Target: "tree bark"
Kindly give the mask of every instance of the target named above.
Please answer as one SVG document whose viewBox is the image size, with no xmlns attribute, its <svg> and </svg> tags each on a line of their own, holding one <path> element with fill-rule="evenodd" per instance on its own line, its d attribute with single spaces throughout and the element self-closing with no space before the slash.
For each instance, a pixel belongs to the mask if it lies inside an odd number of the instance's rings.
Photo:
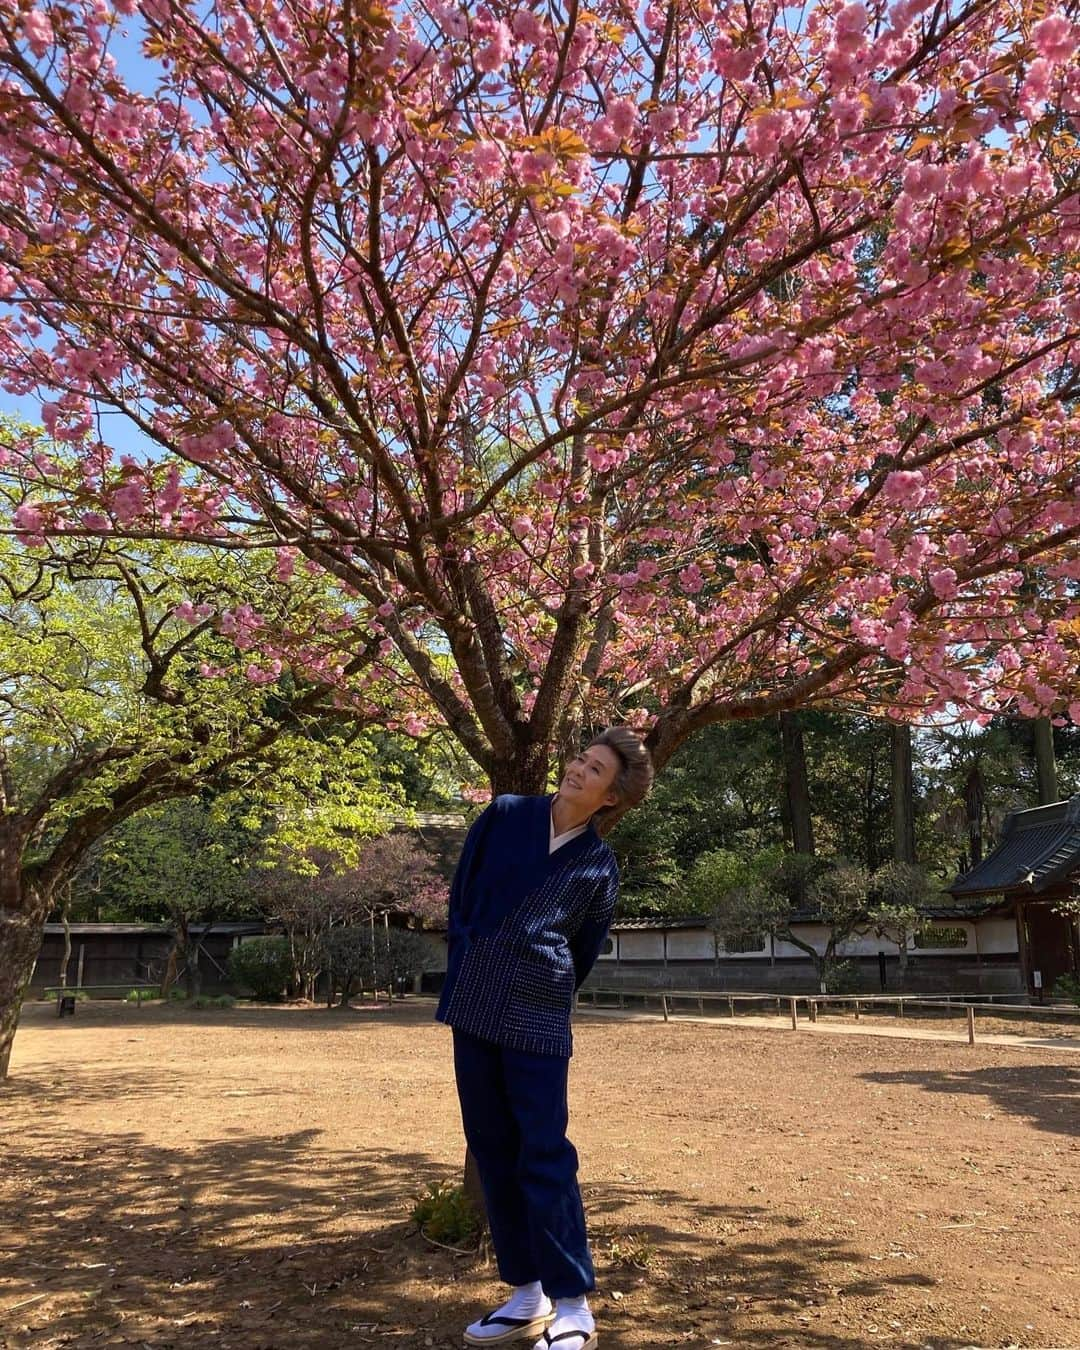
<svg viewBox="0 0 1080 1350">
<path fill-rule="evenodd" d="M 62 919 L 64 931 L 64 949 L 59 984 L 66 989 L 72 948 L 70 918 L 70 909 L 71 891 L 69 886 L 66 892 L 62 913 Z"/>
<path fill-rule="evenodd" d="M 813 826 L 803 732 L 797 712 L 780 712 L 779 717 L 783 764 L 786 811 L 793 847 L 796 853 L 811 855 L 815 853 Z"/>
<path fill-rule="evenodd" d="M 45 889 L 37 889 L 27 881 L 22 868 L 22 857 L 25 841 L 22 831 L 8 821 L 0 830 L 0 1083 L 7 1078 L 11 1052 L 23 1000 L 30 982 L 43 937 L 43 928 L 50 906 L 50 895 Z"/>
<path fill-rule="evenodd" d="M 983 860 L 983 821 L 985 797 L 985 786 L 980 764 L 976 763 L 971 769 L 965 782 L 963 794 L 965 809 L 969 860 L 965 871 L 975 866 Z"/>
<path fill-rule="evenodd" d="M 890 723 L 890 731 L 892 772 L 891 777 L 891 795 L 893 830 L 893 856 L 896 861 L 915 863 L 914 802 L 914 789 L 911 726 L 905 723 Z"/>
<path fill-rule="evenodd" d="M 1053 728 L 1049 718 L 1043 717 L 1034 720 L 1034 742 L 1037 776 L 1038 804 L 1043 805 L 1055 802 L 1059 799 L 1055 753 L 1053 741 Z"/>
</svg>

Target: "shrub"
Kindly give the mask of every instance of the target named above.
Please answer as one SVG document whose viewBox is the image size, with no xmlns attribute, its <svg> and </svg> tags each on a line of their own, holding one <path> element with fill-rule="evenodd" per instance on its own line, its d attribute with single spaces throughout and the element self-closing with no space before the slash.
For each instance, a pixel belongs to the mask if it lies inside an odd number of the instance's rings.
<svg viewBox="0 0 1080 1350">
<path fill-rule="evenodd" d="M 861 981 L 859 962 L 853 960 L 846 960 L 831 964 L 826 971 L 825 977 L 826 989 L 828 993 L 841 995 L 859 992 Z"/>
<path fill-rule="evenodd" d="M 466 1196 L 463 1185 L 447 1181 L 430 1184 L 422 1194 L 416 1197 L 412 1217 L 423 1235 L 436 1242 L 460 1248 L 475 1245 L 479 1235 L 480 1224 Z"/>
<path fill-rule="evenodd" d="M 288 940 L 283 937 L 268 936 L 254 938 L 241 943 L 229 953 L 229 974 L 237 986 L 251 991 L 256 998 L 270 1001 L 282 998 L 292 975 L 292 960 Z"/>
<path fill-rule="evenodd" d="M 1057 979 L 1049 992 L 1051 997 L 1055 1000 L 1073 1002 L 1080 1008 L 1080 979 L 1073 975 L 1067 974 L 1061 976 Z"/>
<path fill-rule="evenodd" d="M 207 995 L 199 995 L 188 1001 L 190 1007 L 198 1009 L 223 1008 L 232 1008 L 235 1004 L 235 999 L 228 995 L 211 996 Z"/>
<path fill-rule="evenodd" d="M 145 1001 L 160 1000 L 162 995 L 159 987 L 137 987 L 128 991 L 123 1000 L 127 1003 L 140 1004 Z"/>
</svg>

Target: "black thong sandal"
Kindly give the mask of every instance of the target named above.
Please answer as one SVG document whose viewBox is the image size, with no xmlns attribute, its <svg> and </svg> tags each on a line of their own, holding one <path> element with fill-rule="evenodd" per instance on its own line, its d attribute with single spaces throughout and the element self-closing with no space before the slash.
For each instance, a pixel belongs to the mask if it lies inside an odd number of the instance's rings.
<svg viewBox="0 0 1080 1350">
<path fill-rule="evenodd" d="M 554 1311 L 531 1318 L 515 1318 L 500 1314 L 490 1313 L 481 1318 L 479 1324 L 483 1326 L 492 1326 L 501 1325 L 507 1328 L 505 1332 L 483 1337 L 472 1336 L 466 1329 L 464 1336 L 464 1343 L 469 1346 L 500 1346 L 514 1340 L 538 1337 L 554 1319 Z"/>
<path fill-rule="evenodd" d="M 559 1342 L 567 1341 L 572 1337 L 583 1338 L 580 1346 L 567 1347 L 567 1350 L 595 1350 L 598 1346 L 598 1337 L 596 1332 L 589 1333 L 582 1329 L 574 1329 L 559 1334 L 553 1337 L 548 1329 L 543 1332 L 543 1340 L 549 1348 Z"/>
</svg>

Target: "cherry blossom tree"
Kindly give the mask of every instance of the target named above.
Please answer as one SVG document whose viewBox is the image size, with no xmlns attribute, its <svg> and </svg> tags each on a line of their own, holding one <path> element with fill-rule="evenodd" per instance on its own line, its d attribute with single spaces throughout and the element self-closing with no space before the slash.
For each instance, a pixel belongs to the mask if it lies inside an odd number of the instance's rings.
<svg viewBox="0 0 1080 1350">
<path fill-rule="evenodd" d="M 24 537 L 107 532 L 276 551 L 280 577 L 302 566 L 332 575 L 348 600 L 347 624 L 286 627 L 252 609 L 223 621 L 257 658 L 333 677 L 360 644 L 378 641 L 397 702 L 382 714 L 413 735 L 444 724 L 493 790 L 543 791 L 553 748 L 561 757 L 598 723 L 620 720 L 645 729 L 658 768 L 701 726 L 817 704 L 909 717 L 953 708 L 985 721 L 998 709 L 1080 715 L 1074 680 L 1080 634 L 1077 474 L 1080 180 L 1077 0 L 874 0 L 791 7 L 774 0 L 573 1 L 341 0 L 111 0 L 0 0 L 0 298 L 0 379 L 15 395 L 40 398 L 42 421 L 64 456 L 11 439 L 3 469 L 25 494 L 15 524 Z M 119 56 L 141 52 L 137 86 Z"/>
</svg>

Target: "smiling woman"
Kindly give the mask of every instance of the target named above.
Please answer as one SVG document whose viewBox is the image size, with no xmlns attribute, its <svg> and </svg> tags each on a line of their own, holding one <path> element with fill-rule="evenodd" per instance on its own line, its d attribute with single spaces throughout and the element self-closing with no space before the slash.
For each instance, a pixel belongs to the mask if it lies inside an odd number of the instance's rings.
<svg viewBox="0 0 1080 1350">
<path fill-rule="evenodd" d="M 654 768 L 642 740 L 626 727 L 608 728 L 571 761 L 554 796 L 498 795 L 470 828 L 451 887 L 447 977 L 435 1017 L 453 1027 L 455 1070 L 465 1135 L 480 1173 L 500 1275 L 514 1290 L 508 1302 L 465 1329 L 466 1344 L 487 1346 L 536 1335 L 538 1348 L 557 1340 L 569 1350 L 586 1350 L 596 1344 L 594 1321 L 585 1296 L 596 1286 L 577 1179 L 577 1154 L 566 1136 L 568 1067 L 572 1049 L 570 1018 L 573 995 L 593 966 L 610 926 L 618 891 L 618 869 L 612 849 L 598 835 L 595 822 L 601 812 L 638 804 L 651 789 Z"/>
</svg>

